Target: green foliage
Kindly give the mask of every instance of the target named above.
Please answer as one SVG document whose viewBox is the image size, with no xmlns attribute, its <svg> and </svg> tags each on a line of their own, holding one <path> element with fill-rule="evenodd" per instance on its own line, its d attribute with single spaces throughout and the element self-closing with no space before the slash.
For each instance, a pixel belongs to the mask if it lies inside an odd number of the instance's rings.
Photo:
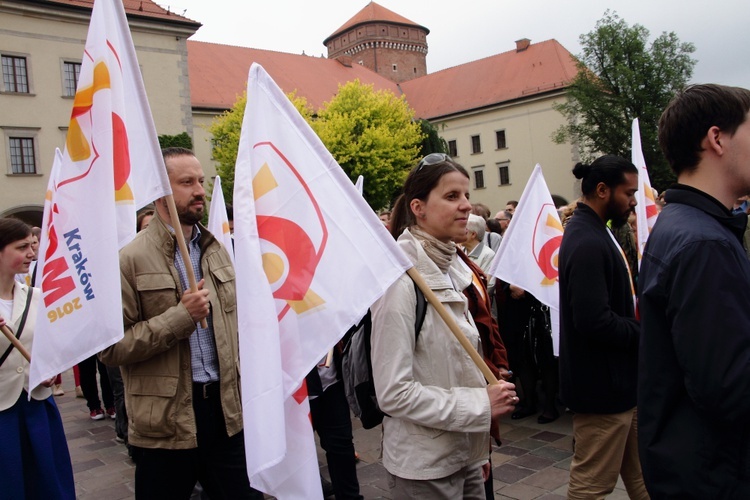
<svg viewBox="0 0 750 500">
<path fill-rule="evenodd" d="M 191 137 L 185 131 L 177 135 L 162 135 L 158 136 L 158 139 L 160 146 L 162 149 L 170 147 L 180 147 L 192 150 L 193 148 L 193 143 Z"/>
<path fill-rule="evenodd" d="M 661 113 L 675 93 L 688 83 L 696 61 L 689 56 L 696 50 L 693 44 L 680 42 L 675 33 L 662 33 L 647 47 L 649 32 L 645 27 L 637 24 L 630 26 L 615 13 L 606 12 L 593 31 L 579 37 L 583 52 L 578 61 L 578 74 L 568 89 L 567 102 L 557 105 L 556 109 L 567 118 L 568 124 L 558 129 L 552 139 L 558 143 L 569 141 L 577 144 L 583 161 L 589 161 L 600 153 L 616 154 L 629 159 L 631 154 L 631 123 L 634 118 L 639 118 L 643 152 L 653 186 L 661 192 L 675 179 L 660 151 L 657 138 L 657 124 Z"/>
<path fill-rule="evenodd" d="M 414 121 L 414 115 L 403 97 L 399 98 L 389 91 L 375 91 L 372 85 L 364 85 L 357 80 L 340 86 L 338 93 L 331 101 L 324 104 L 316 119 L 312 120 L 311 125 L 342 168 L 354 182 L 360 174 L 364 176 L 364 197 L 375 211 L 388 206 L 395 192 L 401 187 L 409 170 L 415 162 L 423 136 L 419 123 Z"/>
<path fill-rule="evenodd" d="M 352 181 L 360 175 L 364 176 L 364 196 L 372 208 L 376 210 L 388 206 L 393 195 L 402 185 L 420 150 L 420 144 L 424 136 L 405 100 L 388 91 L 375 91 L 371 86 L 355 81 L 340 86 L 338 93 L 316 113 L 303 98 L 294 92 L 288 95 L 293 104 L 310 125 Z M 218 162 L 217 173 L 222 177 L 222 189 L 227 202 L 232 203 L 234 170 L 239 144 L 241 126 L 247 99 L 243 95 L 230 110 L 215 119 L 209 129 L 213 137 L 213 158 Z"/>
<path fill-rule="evenodd" d="M 421 143 L 419 156 L 420 158 L 432 153 L 448 153 L 448 146 L 446 141 L 439 136 L 438 129 L 431 123 L 427 120 L 421 118 L 418 122 L 424 138 Z"/>
<path fill-rule="evenodd" d="M 212 158 L 217 162 L 216 171 L 221 178 L 222 190 L 226 203 L 233 204 L 233 190 L 235 166 L 239 146 L 241 127 L 248 96 L 244 93 L 235 103 L 232 109 L 215 118 L 210 126 L 209 131 L 212 135 Z"/>
</svg>

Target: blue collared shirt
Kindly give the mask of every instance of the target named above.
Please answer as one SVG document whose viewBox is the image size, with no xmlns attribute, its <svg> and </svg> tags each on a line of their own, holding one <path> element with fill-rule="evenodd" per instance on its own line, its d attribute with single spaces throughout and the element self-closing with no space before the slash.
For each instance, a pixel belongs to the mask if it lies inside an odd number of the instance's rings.
<svg viewBox="0 0 750 500">
<path fill-rule="evenodd" d="M 206 320 L 208 328 L 201 328 L 200 323 L 196 324 L 196 330 L 189 336 L 193 382 L 204 383 L 219 381 L 219 365 L 212 321 L 212 311 L 210 310 Z M 193 228 L 193 235 L 187 246 L 190 259 L 197 283 L 203 278 L 200 264 L 201 252 L 199 243 L 201 232 L 197 225 Z M 176 244 L 174 262 L 184 291 L 189 289 L 186 269 L 178 246 Z M 177 237 L 182 237 L 180 233 Z"/>
</svg>

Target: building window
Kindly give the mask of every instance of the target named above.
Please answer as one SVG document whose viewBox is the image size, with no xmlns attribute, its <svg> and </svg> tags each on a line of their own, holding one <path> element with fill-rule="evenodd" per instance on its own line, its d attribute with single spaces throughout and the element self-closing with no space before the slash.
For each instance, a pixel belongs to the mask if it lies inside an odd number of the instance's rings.
<svg viewBox="0 0 750 500">
<path fill-rule="evenodd" d="M 13 174 L 36 174 L 36 169 L 34 143 L 34 138 L 18 137 L 9 137 L 9 145 L 11 165 L 11 170 Z"/>
<path fill-rule="evenodd" d="M 485 188 L 484 173 L 484 166 L 477 167 L 473 167 L 472 169 L 474 176 L 474 189 L 481 189 Z"/>
<path fill-rule="evenodd" d="M 456 140 L 449 140 L 448 143 L 448 152 L 449 156 L 453 157 L 457 157 L 458 156 Z"/>
<path fill-rule="evenodd" d="M 497 150 L 498 149 L 503 149 L 507 148 L 506 141 L 506 137 L 505 130 L 496 131 Z"/>
<path fill-rule="evenodd" d="M 69 97 L 75 96 L 81 68 L 81 63 L 69 62 L 63 62 L 63 78 L 64 96 Z"/>
<path fill-rule="evenodd" d="M 499 181 L 499 185 L 510 185 L 509 172 L 509 162 L 504 162 L 502 163 L 498 163 Z"/>
<path fill-rule="evenodd" d="M 2 55 L 2 67 L 4 86 L 5 92 L 29 93 L 29 89 L 27 69 L 27 62 L 25 57 L 10 56 Z"/>
<path fill-rule="evenodd" d="M 471 136 L 472 149 L 472 153 L 475 154 L 481 153 L 481 142 L 480 137 L 481 136 L 477 135 L 475 136 Z"/>
<path fill-rule="evenodd" d="M 397 66 L 397 64 L 392 64 L 392 70 L 393 72 L 397 72 L 398 71 Z"/>
</svg>

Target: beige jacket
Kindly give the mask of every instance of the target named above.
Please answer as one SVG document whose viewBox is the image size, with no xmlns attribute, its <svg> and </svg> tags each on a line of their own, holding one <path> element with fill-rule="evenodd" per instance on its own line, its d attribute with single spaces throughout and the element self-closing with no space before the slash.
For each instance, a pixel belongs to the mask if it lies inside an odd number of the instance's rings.
<svg viewBox="0 0 750 500">
<path fill-rule="evenodd" d="M 6 410 L 15 404 L 24 389 L 28 392 L 29 370 L 30 365 L 17 349 L 13 348 L 8 357 L 0 368 L 0 411 Z M 22 344 L 31 353 L 38 308 L 42 290 L 34 289 L 25 326 L 20 339 Z M 26 303 L 29 286 L 17 282 L 14 287 L 12 317 L 4 319 L 15 335 Z M 48 398 L 52 393 L 50 388 L 39 386 L 30 393 L 34 400 L 43 400 Z M 0 332 L 0 355 L 2 355 L 10 344 L 9 340 Z"/>
<path fill-rule="evenodd" d="M 196 426 L 192 404 L 192 376 L 189 337 L 197 327 L 180 301 L 183 291 L 174 261 L 176 239 L 157 215 L 143 232 L 120 251 L 120 262 L 124 328 L 124 339 L 100 353 L 101 360 L 107 365 L 120 365 L 124 384 L 129 423 L 128 439 L 131 445 L 149 448 L 188 449 L 197 447 Z M 242 428 L 242 420 L 239 383 L 239 365 L 234 268 L 226 251 L 206 229 L 201 227 L 201 267 L 213 314 L 213 327 L 220 368 L 220 391 L 228 435 L 236 435 Z"/>
<path fill-rule="evenodd" d="M 401 478 L 425 480 L 445 477 L 465 467 L 478 467 L 487 462 L 490 424 L 490 403 L 483 376 L 434 309 L 428 306 L 424 324 L 416 345 L 414 328 L 416 300 L 413 281 L 405 274 L 373 306 L 372 354 L 373 376 L 380 408 L 391 417 L 384 418 L 383 464 L 390 473 Z M 467 307 L 466 299 L 461 291 L 471 283 L 470 273 L 454 259 L 447 278 L 425 253 L 420 243 L 406 230 L 397 241 L 438 298 L 454 316 L 463 332 L 480 353 L 480 338 Z"/>
</svg>

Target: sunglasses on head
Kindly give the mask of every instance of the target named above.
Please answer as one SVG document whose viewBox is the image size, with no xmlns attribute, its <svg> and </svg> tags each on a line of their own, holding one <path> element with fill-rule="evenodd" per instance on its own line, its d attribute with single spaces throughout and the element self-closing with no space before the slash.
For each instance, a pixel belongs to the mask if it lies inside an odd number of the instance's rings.
<svg viewBox="0 0 750 500">
<path fill-rule="evenodd" d="M 446 154 L 442 153 L 431 153 L 426 156 L 419 161 L 417 168 L 417 173 L 421 170 L 423 166 L 428 166 L 451 160 L 451 157 Z"/>
</svg>

